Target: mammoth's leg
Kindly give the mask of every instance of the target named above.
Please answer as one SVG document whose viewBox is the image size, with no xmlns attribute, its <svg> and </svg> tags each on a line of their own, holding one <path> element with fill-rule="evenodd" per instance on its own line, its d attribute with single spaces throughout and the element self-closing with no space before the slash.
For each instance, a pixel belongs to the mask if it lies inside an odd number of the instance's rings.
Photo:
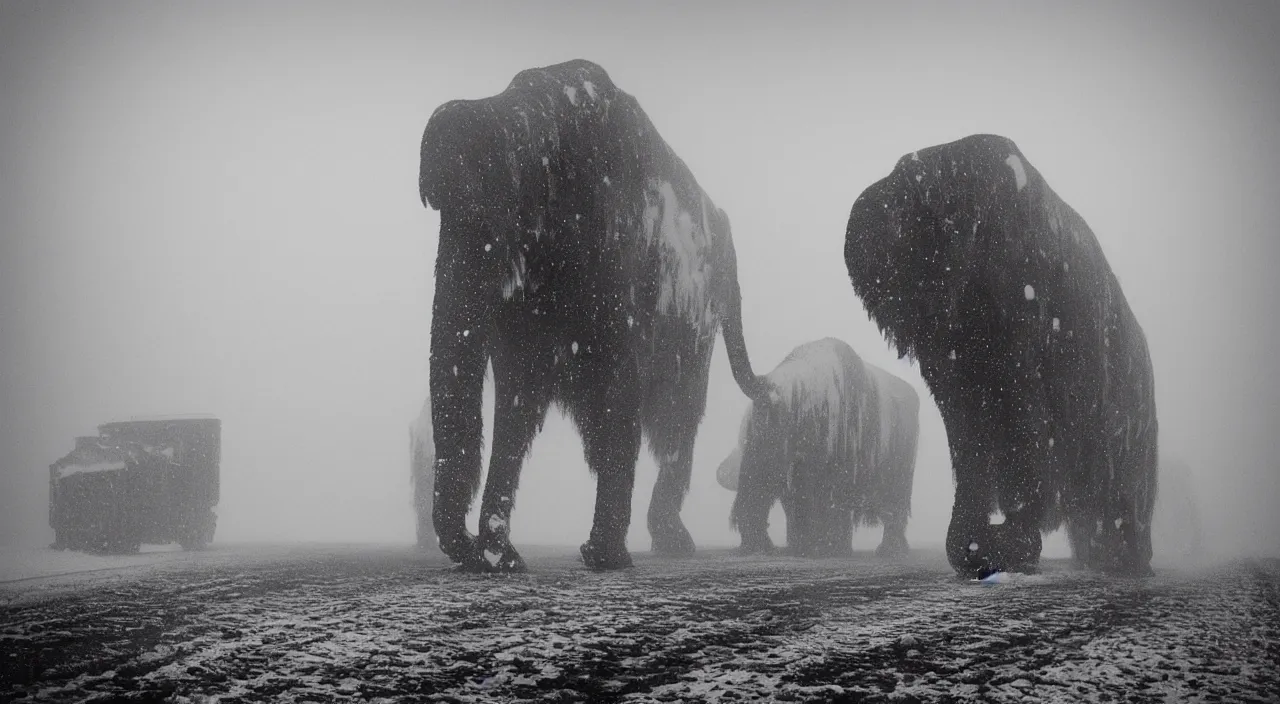
<svg viewBox="0 0 1280 704">
<path fill-rule="evenodd" d="M 436 473 L 433 521 L 442 552 L 466 569 L 487 569 L 473 536 L 466 530 L 465 519 L 480 482 L 483 431 L 482 402 L 483 383 L 488 360 L 489 310 L 492 288 L 485 271 L 482 227 L 451 212 L 442 212 L 440 242 L 436 265 L 436 284 L 433 302 L 430 375 L 433 432 L 436 450 Z"/>
<path fill-rule="evenodd" d="M 492 454 L 480 511 L 479 546 L 486 560 L 495 571 L 522 572 L 525 568 L 523 560 L 510 542 L 510 521 L 523 462 L 535 436 L 543 423 L 550 401 L 552 362 L 538 353 L 544 348 L 529 345 L 522 352 L 513 354 L 505 350 L 495 354 L 493 360 L 495 383 L 495 416 Z"/>
<path fill-rule="evenodd" d="M 693 439 L 691 432 L 680 439 L 678 448 L 670 452 L 660 453 L 658 457 L 659 474 L 655 484 L 647 516 L 648 528 L 651 535 L 653 552 L 676 556 L 688 556 L 695 552 L 694 541 L 679 516 L 682 503 L 689 486 L 692 467 Z"/>
<path fill-rule="evenodd" d="M 879 519 L 883 527 L 882 540 L 876 551 L 877 556 L 885 558 L 898 558 L 907 555 L 909 551 L 909 545 L 905 535 L 905 530 L 907 522 L 907 509 L 899 498 L 883 509 L 879 511 Z"/>
<path fill-rule="evenodd" d="M 1110 573 L 1131 576 L 1143 576 L 1151 574 L 1150 507 L 1143 504 L 1148 495 L 1145 486 L 1139 485 L 1148 479 L 1140 460 L 1115 441 L 1110 444 L 1107 462 L 1109 480 L 1103 500 L 1103 513 L 1096 523 L 1096 536 L 1092 554 L 1094 567 Z M 1154 473 L 1154 465 L 1149 470 Z"/>
<path fill-rule="evenodd" d="M 605 570 L 631 567 L 632 561 L 626 547 L 626 538 L 630 523 L 635 471 L 641 441 L 640 406 L 640 391 L 637 373 L 622 364 L 617 364 L 606 374 L 595 374 L 585 380 L 585 403 L 577 404 L 577 421 L 584 443 L 587 464 L 597 480 L 595 508 L 590 538 L 579 548 L 584 564 L 593 569 Z"/>
<path fill-rule="evenodd" d="M 1067 535 L 1071 548 L 1073 563 L 1080 568 L 1090 568 L 1094 563 L 1095 535 L 1098 523 L 1095 508 L 1100 498 L 1097 494 L 1093 468 L 1096 458 L 1095 444 L 1092 440 L 1086 439 L 1069 444 L 1068 465 L 1069 472 L 1063 479 L 1061 504 Z"/>
<path fill-rule="evenodd" d="M 794 520 L 789 517 L 787 523 L 787 553 L 799 556 L 812 556 L 816 547 L 813 531 L 816 508 L 817 508 L 808 473 L 808 467 L 802 458 L 794 458 L 791 462 L 788 491 L 794 506 L 792 513 Z"/>
<path fill-rule="evenodd" d="M 765 445 L 752 436 L 744 445 L 738 488 L 731 512 L 731 522 L 741 535 L 741 551 L 746 554 L 771 553 L 776 549 L 768 534 L 769 513 L 775 501 L 783 496 L 781 480 L 775 475 L 779 473 L 769 462 L 769 458 L 763 455 Z M 788 492 L 784 508 L 791 507 L 787 516 L 787 530 L 790 537 L 794 517 L 802 511 L 794 495 Z"/>
<path fill-rule="evenodd" d="M 999 506 L 1005 517 L 1004 523 L 993 528 L 993 544 L 997 549 L 993 551 L 991 567 L 1004 571 L 1037 572 L 1042 547 L 1041 528 L 1048 507 L 1046 487 L 1050 484 L 1049 469 L 1052 428 L 1043 396 L 1034 393 L 1014 394 L 1010 407 L 1018 410 L 1010 414 L 1004 457 L 997 481 L 997 493 Z M 1026 380 L 1018 388 L 1029 388 L 1033 382 Z"/>
<path fill-rule="evenodd" d="M 959 575 L 965 577 L 983 577 L 999 569 L 992 562 L 996 547 L 989 521 L 992 509 L 994 458 L 994 439 L 986 429 L 992 427 L 991 423 L 975 413 L 967 418 L 957 418 L 960 409 L 952 408 L 950 403 L 939 403 L 947 430 L 956 484 L 954 502 L 946 539 L 946 550 L 949 562 Z"/>
<path fill-rule="evenodd" d="M 675 556 L 687 556 L 695 553 L 695 543 L 680 517 L 683 502 L 689 488 L 695 442 L 698 428 L 704 413 L 711 359 L 711 348 L 698 351 L 686 349 L 683 357 L 690 366 L 673 380 L 659 385 L 657 389 L 650 389 L 643 412 L 643 423 L 658 464 L 659 472 L 652 494 L 647 514 L 647 524 L 654 552 Z"/>
</svg>

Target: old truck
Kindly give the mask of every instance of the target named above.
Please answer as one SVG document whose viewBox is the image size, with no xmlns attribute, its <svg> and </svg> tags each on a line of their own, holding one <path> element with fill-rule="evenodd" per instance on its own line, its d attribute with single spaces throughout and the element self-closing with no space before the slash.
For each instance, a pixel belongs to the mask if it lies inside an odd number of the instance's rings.
<svg viewBox="0 0 1280 704">
<path fill-rule="evenodd" d="M 214 509 L 219 499 L 221 421 L 212 417 L 173 417 L 112 422 L 98 426 L 98 435 L 76 438 L 74 450 L 50 465 L 50 524 L 55 533 L 54 548 L 103 553 L 128 553 L 138 551 L 142 544 L 179 544 L 187 550 L 202 549 L 212 541 L 216 525 Z"/>
</svg>

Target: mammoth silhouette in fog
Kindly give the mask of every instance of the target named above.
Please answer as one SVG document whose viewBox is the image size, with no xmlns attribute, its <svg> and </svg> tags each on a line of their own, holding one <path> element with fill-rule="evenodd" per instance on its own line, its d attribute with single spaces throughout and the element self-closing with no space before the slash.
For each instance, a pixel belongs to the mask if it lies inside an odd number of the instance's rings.
<svg viewBox="0 0 1280 704">
<path fill-rule="evenodd" d="M 1152 367 L 1145 337 L 1094 235 L 1081 216 L 1059 198 L 1011 140 L 996 135 L 975 135 L 903 156 L 890 174 L 867 188 L 854 203 L 846 231 L 845 258 L 853 288 L 884 335 L 901 355 L 915 358 L 941 412 L 947 432 L 956 484 L 954 506 L 946 540 L 948 560 L 960 575 L 979 576 L 998 570 L 1031 571 L 1038 566 L 1042 535 L 1065 523 L 1076 558 L 1096 569 L 1129 574 L 1148 574 L 1151 554 L 1150 522 L 1157 489 L 1157 424 Z M 995 509 L 1007 518 L 1001 525 L 988 523 Z"/>
<path fill-rule="evenodd" d="M 522 462 L 553 401 L 573 419 L 583 439 L 587 464 L 598 480 L 593 525 L 581 552 L 585 565 L 603 570 L 631 565 L 626 546 L 635 468 L 643 432 L 660 467 L 647 518 L 655 552 L 690 555 L 695 546 L 679 515 L 689 482 L 695 434 L 705 408 L 709 368 L 717 332 L 722 329 L 734 378 L 749 397 L 768 392 L 752 370 L 743 337 L 736 257 L 729 222 L 656 130 L 634 97 L 617 88 L 602 67 L 584 60 L 519 72 L 504 91 L 491 97 L 446 102 L 431 115 L 421 142 L 420 194 L 425 204 L 441 213 L 431 334 L 430 380 L 437 460 L 434 524 L 443 552 L 466 569 L 517 571 L 525 566 L 510 541 L 509 524 Z M 481 396 L 486 367 L 491 362 L 495 383 L 494 443 L 476 537 L 463 524 L 481 477 Z"/>
<path fill-rule="evenodd" d="M 431 402 L 429 393 L 421 411 L 410 427 L 410 479 L 413 490 L 413 504 L 415 513 L 416 543 L 419 548 L 432 551 L 438 548 L 434 526 L 432 522 L 433 495 L 435 484 L 435 452 L 431 421 Z"/>
<path fill-rule="evenodd" d="M 1160 459 L 1160 487 L 1153 512 L 1152 525 L 1153 554 L 1158 557 L 1182 560 L 1202 558 L 1204 554 L 1204 531 L 1197 497 L 1198 493 L 1190 466 L 1183 458 L 1162 451 Z"/>
<path fill-rule="evenodd" d="M 876 552 L 883 556 L 902 556 L 909 550 L 904 531 L 909 517 L 919 429 L 919 398 L 908 382 L 862 360 L 849 345 L 831 337 L 798 346 L 766 377 L 776 390 L 775 398 L 753 402 L 744 415 L 738 445 L 717 469 L 717 478 L 722 487 L 736 491 L 730 522 L 739 531 L 745 552 L 770 552 L 774 547 L 767 533 L 768 515 L 775 501 L 781 501 L 785 513 L 788 549 L 802 556 L 838 556 L 852 553 L 852 535 L 855 525 L 883 525 L 883 539 Z"/>
</svg>

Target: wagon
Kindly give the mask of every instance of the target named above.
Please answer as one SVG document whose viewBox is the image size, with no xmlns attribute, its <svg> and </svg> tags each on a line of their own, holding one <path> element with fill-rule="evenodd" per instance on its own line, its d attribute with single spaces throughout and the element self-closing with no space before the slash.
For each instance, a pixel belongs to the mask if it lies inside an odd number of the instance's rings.
<svg viewBox="0 0 1280 704">
<path fill-rule="evenodd" d="M 183 417 L 112 422 L 98 426 L 98 435 L 76 438 L 74 450 L 50 465 L 50 524 L 55 533 L 54 548 L 104 553 L 129 553 L 138 551 L 142 544 L 180 544 L 185 550 L 202 549 L 212 541 L 216 525 L 214 509 L 219 499 L 221 422 L 213 417 Z"/>
</svg>

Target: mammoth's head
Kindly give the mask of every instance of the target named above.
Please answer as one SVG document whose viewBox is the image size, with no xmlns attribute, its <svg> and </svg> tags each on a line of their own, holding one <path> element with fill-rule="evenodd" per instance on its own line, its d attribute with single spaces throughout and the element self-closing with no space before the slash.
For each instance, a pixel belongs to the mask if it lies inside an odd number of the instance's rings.
<svg viewBox="0 0 1280 704">
<path fill-rule="evenodd" d="M 717 481 L 725 489 L 737 492 L 743 459 L 743 449 L 747 444 L 748 437 L 751 431 L 754 412 L 754 404 L 749 404 L 746 410 L 740 425 L 738 442 L 731 453 L 723 460 L 717 469 Z"/>
<path fill-rule="evenodd" d="M 488 99 L 475 100 L 455 100 L 444 103 L 431 116 L 424 131 L 420 148 L 419 192 L 424 205 L 436 210 L 455 208 L 492 210 L 510 206 L 507 200 L 516 194 L 512 184 L 512 169 L 505 156 L 511 153 L 506 135 Z"/>
<path fill-rule="evenodd" d="M 1031 170 L 1012 141 L 996 135 L 974 135 L 954 142 L 926 148 L 902 157 L 889 175 L 864 190 L 853 206 L 846 231 L 845 260 L 853 286 L 874 321 L 902 354 L 916 355 L 945 329 L 987 262 L 992 233 L 1002 233 L 1020 192 L 1027 184 Z"/>
</svg>

